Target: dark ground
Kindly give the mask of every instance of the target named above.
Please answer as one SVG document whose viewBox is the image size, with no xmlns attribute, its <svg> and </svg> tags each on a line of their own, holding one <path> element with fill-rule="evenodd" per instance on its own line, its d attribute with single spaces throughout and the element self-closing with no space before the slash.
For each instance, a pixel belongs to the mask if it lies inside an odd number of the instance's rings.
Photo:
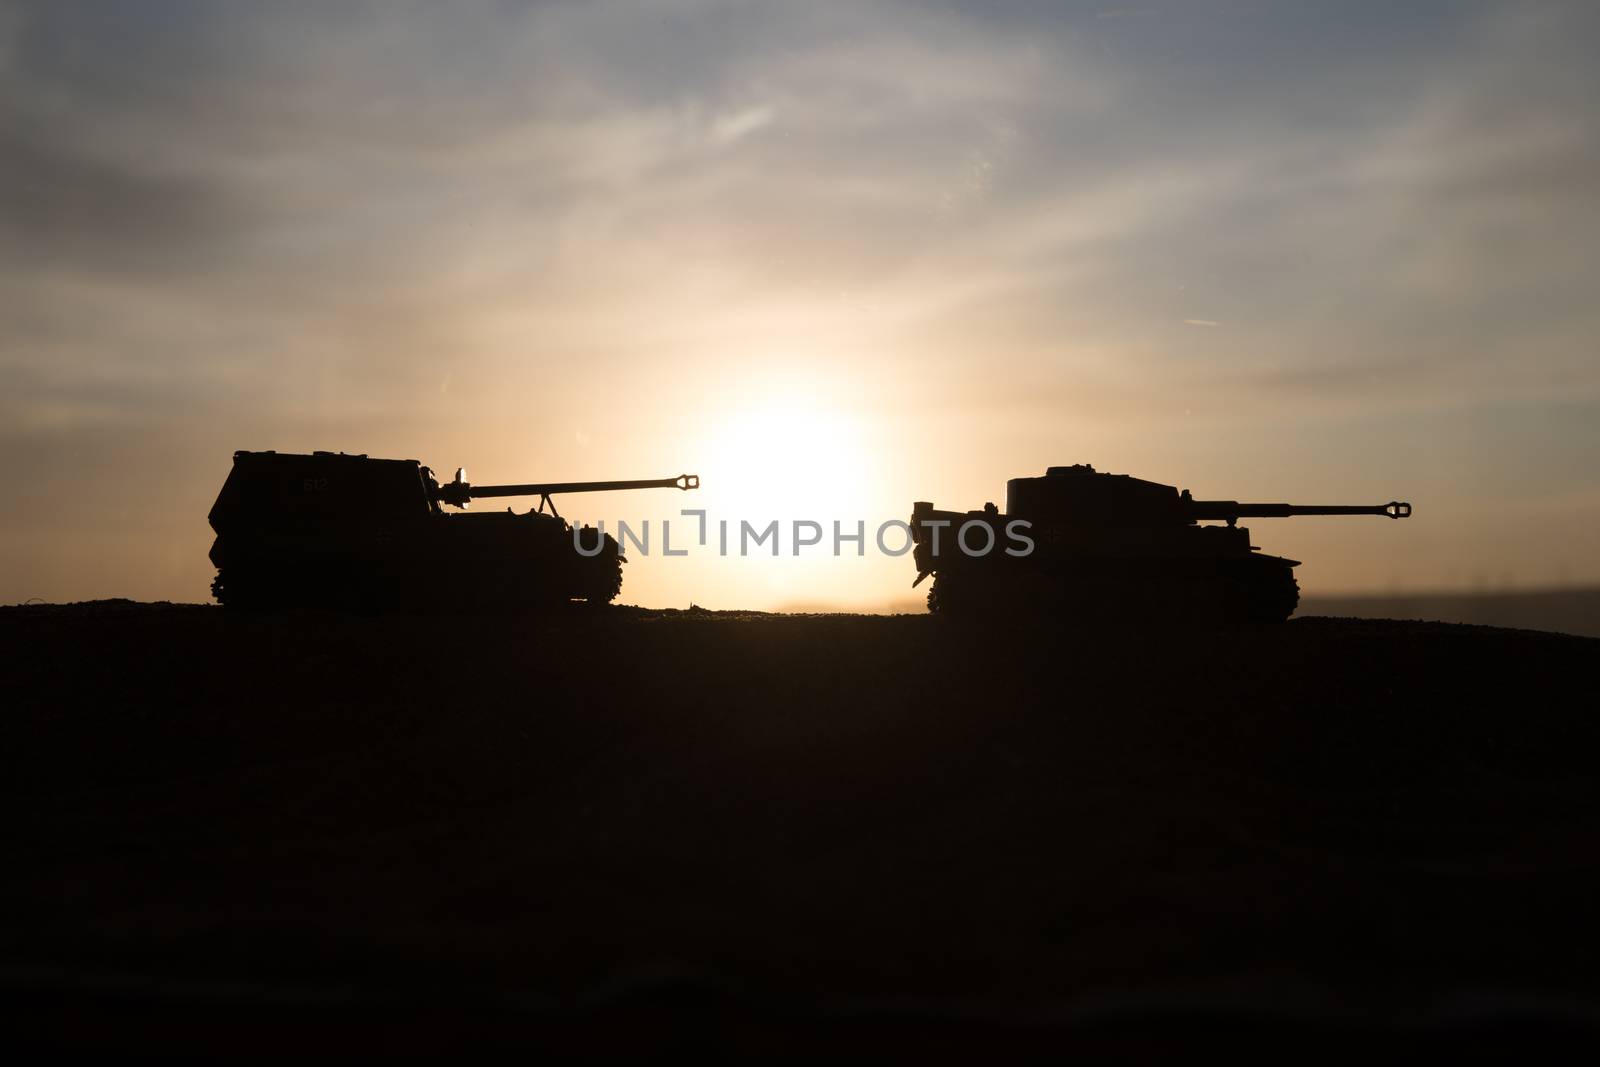
<svg viewBox="0 0 1600 1067">
<path fill-rule="evenodd" d="M 829 1051 L 908 1058 L 1038 1051 L 1162 1057 L 1182 1047 L 1300 1059 L 1425 1047 L 1461 1054 L 1526 1054 L 1529 1043 L 1600 1034 L 1595 682 L 1600 641 L 1551 634 L 1436 624 L 1317 619 L 1194 635 L 966 625 L 929 617 L 767 616 L 613 610 L 551 618 L 238 616 L 207 607 L 109 603 L 1 609 L 0 819 L 6 848 L 0 977 L 11 1043 L 204 1053 L 451 1052 L 470 1045 L 606 1055 L 664 1049 L 797 1059 Z"/>
</svg>

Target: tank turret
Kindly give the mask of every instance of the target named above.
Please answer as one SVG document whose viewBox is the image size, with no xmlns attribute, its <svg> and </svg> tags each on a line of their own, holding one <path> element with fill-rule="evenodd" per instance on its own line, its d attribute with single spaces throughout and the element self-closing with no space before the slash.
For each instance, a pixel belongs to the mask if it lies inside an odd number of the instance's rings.
<svg viewBox="0 0 1600 1067">
<path fill-rule="evenodd" d="M 331 452 L 304 454 L 240 451 L 208 517 L 216 536 L 209 556 L 217 569 L 212 595 L 223 605 L 256 607 L 301 605 L 375 607 L 457 604 L 521 607 L 576 601 L 606 604 L 620 592 L 622 555 L 614 538 L 590 527 L 573 528 L 554 510 L 554 494 L 666 487 L 697 489 L 697 476 L 631 481 L 564 482 L 471 486 L 459 468 L 454 481 L 441 485 L 427 467 L 414 460 L 394 460 Z M 539 506 L 526 512 L 453 513 L 445 505 L 465 509 L 474 498 L 538 496 Z"/>
<path fill-rule="evenodd" d="M 1304 505 L 1193 499 L 1189 491 L 1124 475 L 1097 473 L 1091 465 L 1050 467 L 1044 476 L 1010 479 L 1004 513 L 991 504 L 979 512 L 943 512 L 926 502 L 915 503 L 911 522 L 918 584 L 932 574 L 929 610 L 948 613 L 1025 608 L 1077 612 L 1087 617 L 1217 619 L 1273 622 L 1290 617 L 1300 596 L 1293 572 L 1299 561 L 1259 553 L 1238 521 L 1243 518 L 1344 515 L 1411 516 L 1411 505 L 1400 501 L 1368 505 Z"/>
</svg>

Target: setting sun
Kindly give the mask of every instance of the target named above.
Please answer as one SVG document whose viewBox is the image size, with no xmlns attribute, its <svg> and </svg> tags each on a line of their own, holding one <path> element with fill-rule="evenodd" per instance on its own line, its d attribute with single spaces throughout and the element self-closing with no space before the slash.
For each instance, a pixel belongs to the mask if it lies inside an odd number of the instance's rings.
<svg viewBox="0 0 1600 1067">
<path fill-rule="evenodd" d="M 702 605 L 755 607 L 880 606 L 911 579 L 895 561 L 858 551 L 848 537 L 861 526 L 869 539 L 879 523 L 905 510 L 888 482 L 883 435 L 860 409 L 804 383 L 774 381 L 727 395 L 718 406 L 724 413 L 697 435 L 692 452 L 698 459 L 704 489 L 681 506 L 706 510 L 708 540 L 694 569 L 700 580 L 688 595 Z M 654 560 L 636 570 L 642 597 L 659 581 L 663 590 L 679 585 L 678 560 Z M 754 544 L 744 527 L 759 533 L 778 523 L 776 540 Z M 835 556 L 835 523 L 845 538 Z"/>
<path fill-rule="evenodd" d="M 875 441 L 865 419 L 847 407 L 798 391 L 774 391 L 731 402 L 728 412 L 709 428 L 695 454 L 705 457 L 700 464 L 708 488 L 706 499 L 730 511 L 730 517 L 756 519 L 827 519 L 851 517 L 874 502 L 872 494 L 882 489 L 881 443 Z"/>
</svg>

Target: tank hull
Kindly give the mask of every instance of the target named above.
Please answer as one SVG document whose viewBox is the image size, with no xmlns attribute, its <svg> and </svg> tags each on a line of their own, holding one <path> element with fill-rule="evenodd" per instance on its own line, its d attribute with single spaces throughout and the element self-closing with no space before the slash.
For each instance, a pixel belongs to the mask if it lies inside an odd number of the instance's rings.
<svg viewBox="0 0 1600 1067">
<path fill-rule="evenodd" d="M 1107 555 L 1103 556 L 1053 556 L 1045 553 L 1032 560 L 992 559 L 942 567 L 934 573 L 927 601 L 930 612 L 951 615 L 1057 614 L 1086 622 L 1278 622 L 1290 618 L 1298 604 L 1299 592 L 1293 571 L 1296 561 L 1258 553 L 1239 557 Z"/>
<path fill-rule="evenodd" d="M 210 554 L 218 572 L 211 589 L 218 602 L 226 606 L 263 608 L 298 606 L 381 608 L 426 607 L 548 607 L 575 600 L 597 605 L 608 603 L 620 593 L 623 559 L 613 538 L 586 527 L 578 532 L 586 551 L 601 545 L 593 557 L 578 553 L 570 525 L 544 514 L 433 515 L 420 521 L 359 530 L 310 528 L 261 536 L 218 536 Z"/>
<path fill-rule="evenodd" d="M 592 604 L 608 603 L 620 592 L 622 555 L 614 538 L 587 527 L 576 530 L 558 516 L 537 512 L 446 513 L 429 498 L 429 472 L 415 462 L 329 454 L 240 453 L 209 517 L 217 535 L 209 555 L 218 572 L 211 589 L 220 604 L 237 608 L 326 607 L 369 609 L 460 606 L 521 609 L 553 606 L 576 600 Z"/>
</svg>

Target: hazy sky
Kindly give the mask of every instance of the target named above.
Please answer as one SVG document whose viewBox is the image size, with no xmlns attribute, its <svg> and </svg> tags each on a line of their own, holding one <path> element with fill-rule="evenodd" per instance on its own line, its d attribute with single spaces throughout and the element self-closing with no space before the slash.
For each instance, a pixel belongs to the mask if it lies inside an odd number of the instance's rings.
<svg viewBox="0 0 1600 1067">
<path fill-rule="evenodd" d="M 204 600 L 210 576 L 206 515 L 236 449 L 334 449 L 415 458 L 480 482 L 702 474 L 705 491 L 565 499 L 564 512 L 635 523 L 705 506 L 714 518 L 903 518 L 918 498 L 959 510 L 1003 499 L 1005 478 L 1075 461 L 1189 487 L 1199 496 L 1329 503 L 1411 499 L 1415 519 L 1258 520 L 1255 543 L 1300 559 L 1307 592 L 1600 582 L 1600 5 L 1232 2 L 1028 4 L 0 3 L 0 441 L 11 486 L 0 519 L 0 601 L 116 596 Z M 880 605 L 911 597 L 909 559 L 724 560 L 704 554 L 632 561 L 622 600 L 669 606 Z"/>
</svg>

